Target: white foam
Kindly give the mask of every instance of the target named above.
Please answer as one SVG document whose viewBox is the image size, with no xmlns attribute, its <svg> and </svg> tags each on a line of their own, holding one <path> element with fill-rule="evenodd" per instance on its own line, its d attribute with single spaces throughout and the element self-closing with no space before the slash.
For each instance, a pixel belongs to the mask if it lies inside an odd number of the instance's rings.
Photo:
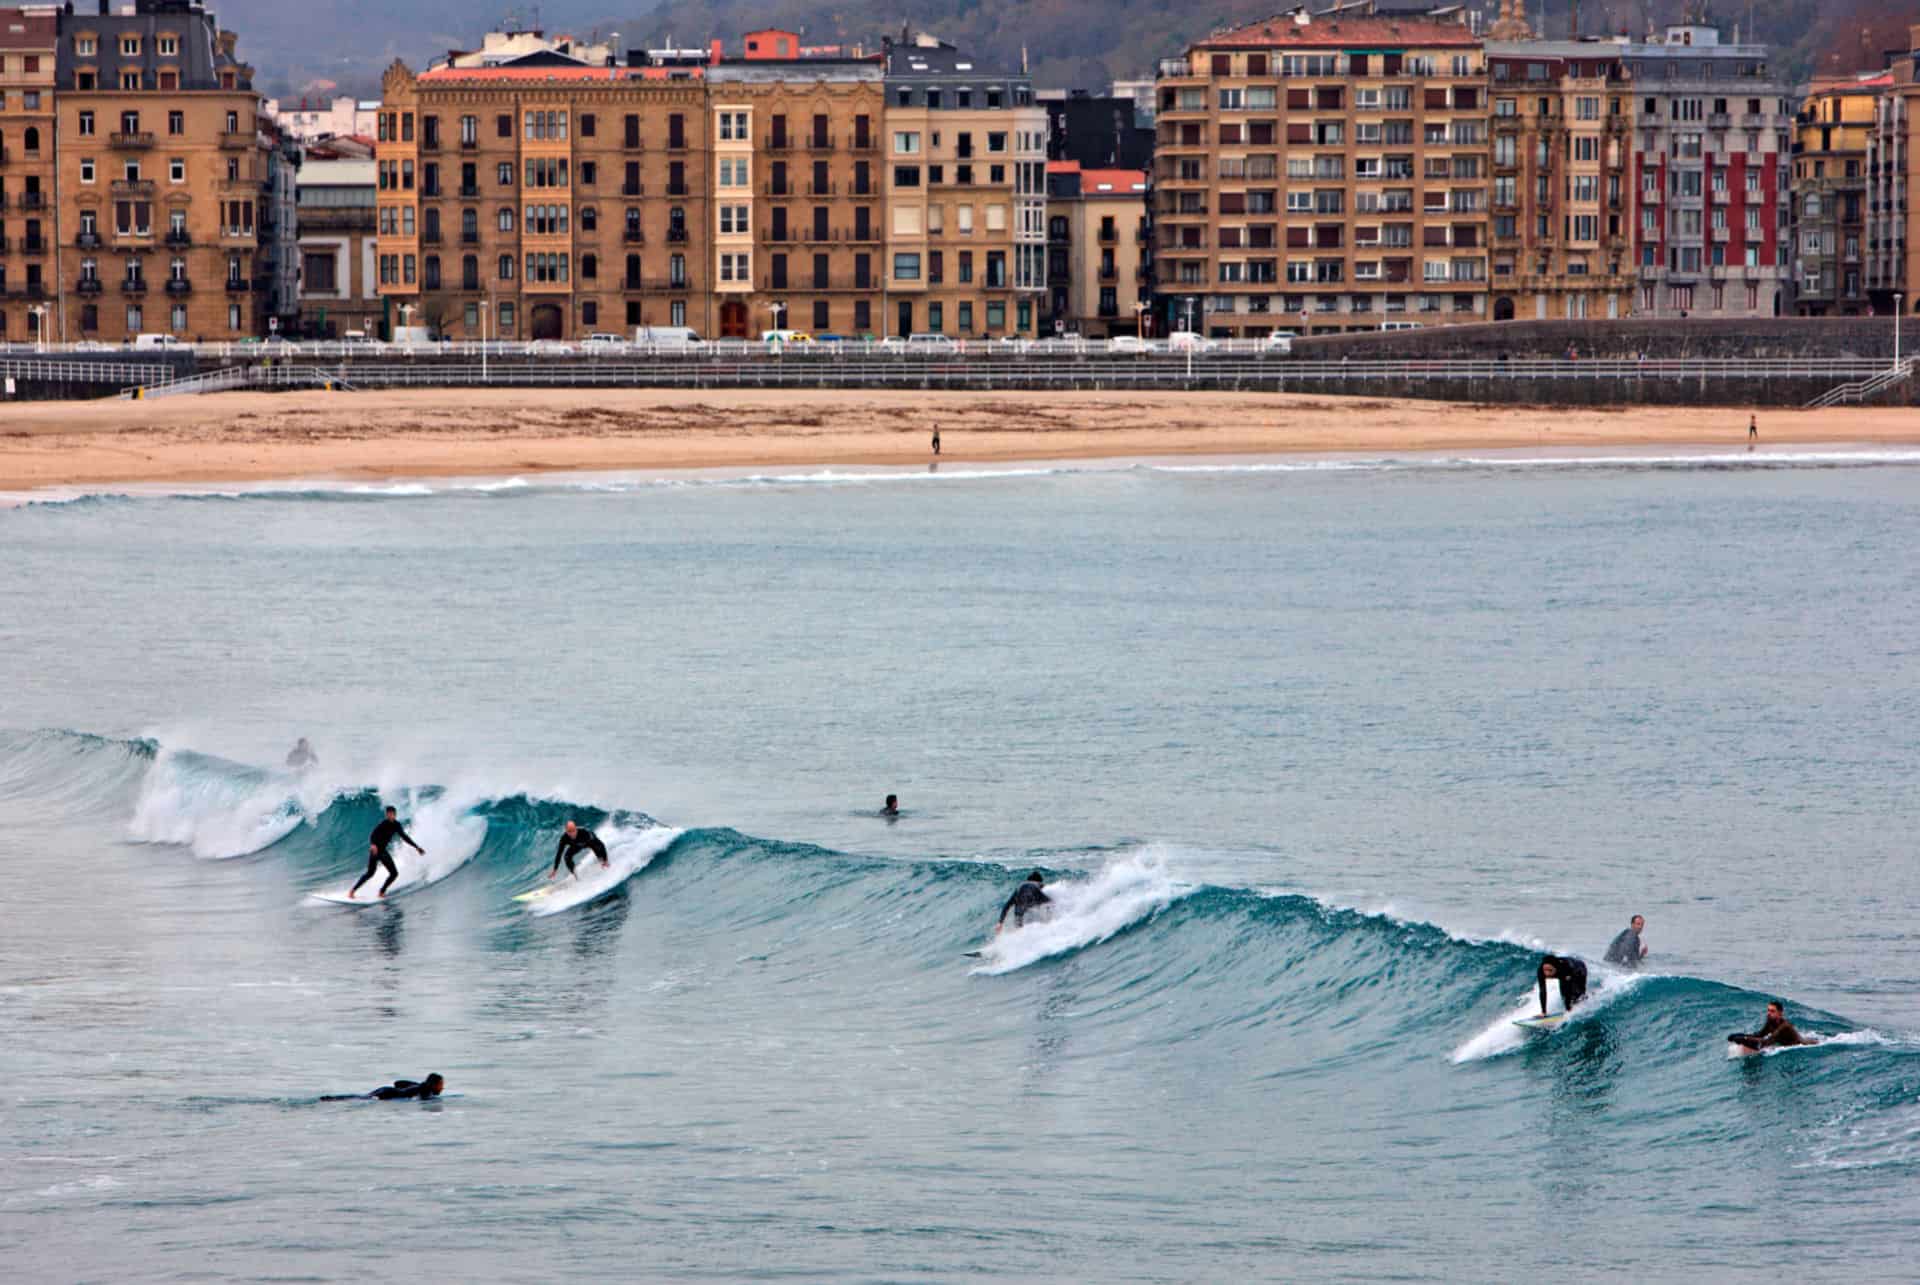
<svg viewBox="0 0 1920 1285">
<path fill-rule="evenodd" d="M 234 769 L 223 772 L 215 762 L 170 749 L 160 750 L 144 777 L 129 826 L 129 837 L 135 842 L 173 844 L 190 848 L 196 857 L 213 860 L 248 856 L 280 840 L 325 806 L 333 791 L 290 775 Z"/>
<path fill-rule="evenodd" d="M 1115 858 L 1089 879 L 1059 882 L 1046 888 L 1053 903 L 1052 919 L 1015 929 L 1010 926 L 982 949 L 982 963 L 971 971 L 975 975 L 1002 975 L 1041 960 L 1098 943 L 1166 908 L 1197 889 L 1198 885 L 1176 880 L 1166 872 L 1163 851 L 1151 847 Z"/>
<path fill-rule="evenodd" d="M 1539 1015 L 1537 988 L 1530 988 L 1515 1007 L 1455 1049 L 1450 1059 L 1455 1065 L 1497 1057 L 1515 1051 L 1531 1038 L 1554 1038 L 1550 1035 L 1534 1035 L 1513 1024 L 1518 1020 Z M 1594 1019 L 1596 1014 L 1646 981 L 1650 975 L 1595 972 L 1590 975 L 1590 987 L 1585 998 L 1558 1029 L 1567 1030 Z M 1556 987 L 1548 986 L 1549 1013 L 1566 1011 L 1560 1003 Z"/>
<path fill-rule="evenodd" d="M 608 849 L 609 865 L 604 870 L 590 853 L 578 868 L 579 873 L 548 895 L 527 903 L 528 912 L 535 917 L 545 917 L 577 907 L 604 895 L 644 869 L 682 834 L 682 830 L 664 826 L 637 828 L 607 826 L 597 832 Z"/>
</svg>

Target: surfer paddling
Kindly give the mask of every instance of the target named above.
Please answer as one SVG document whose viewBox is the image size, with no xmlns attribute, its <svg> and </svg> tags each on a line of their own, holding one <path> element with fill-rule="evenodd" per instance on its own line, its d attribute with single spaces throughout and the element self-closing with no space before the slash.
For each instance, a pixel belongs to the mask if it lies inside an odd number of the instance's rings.
<svg viewBox="0 0 1920 1285">
<path fill-rule="evenodd" d="M 572 820 L 568 820 L 565 825 L 548 878 L 555 879 L 563 860 L 571 877 L 576 875 L 574 854 L 583 850 L 590 850 L 597 858 L 604 869 L 610 865 L 607 849 L 592 830 L 580 827 Z"/>
<path fill-rule="evenodd" d="M 1587 984 L 1587 968 L 1584 961 L 1575 957 L 1562 957 L 1547 955 L 1541 961 L 1537 970 L 1537 981 L 1541 1015 L 1546 1017 L 1548 1008 L 1548 982 L 1556 980 L 1565 1011 L 1569 1013 L 1585 996 Z"/>
<path fill-rule="evenodd" d="M 1787 1047 L 1816 1043 L 1814 1039 L 1804 1036 L 1785 1018 L 1782 1004 L 1778 1001 L 1769 1001 L 1766 1007 L 1766 1016 L 1760 1029 L 1752 1033 L 1735 1033 L 1727 1036 L 1729 1043 L 1750 1050 L 1757 1051 L 1771 1047 Z"/>
<path fill-rule="evenodd" d="M 1041 908 L 1051 905 L 1051 900 L 1043 890 L 1044 878 L 1042 872 L 1035 870 L 1016 888 L 1003 906 L 995 930 L 996 936 L 1004 929 L 1006 917 L 1010 911 L 1014 917 L 1014 928 L 1020 929 L 1028 918 L 1044 920 L 1050 912 Z"/>
<path fill-rule="evenodd" d="M 430 1073 L 423 1082 L 402 1079 L 364 1094 L 322 1096 L 320 1100 L 324 1102 L 366 1100 L 431 1100 L 440 1096 L 444 1089 L 444 1078 L 438 1073 Z"/>
<path fill-rule="evenodd" d="M 369 835 L 369 856 L 367 870 L 348 892 L 349 900 L 356 899 L 359 888 L 373 876 L 380 865 L 384 864 L 389 874 L 376 894 L 383 899 L 397 878 L 397 867 L 389 852 L 390 845 L 397 838 L 424 856 L 425 852 L 405 831 L 398 819 L 396 807 L 388 806 L 385 810 L 385 817 Z"/>
</svg>

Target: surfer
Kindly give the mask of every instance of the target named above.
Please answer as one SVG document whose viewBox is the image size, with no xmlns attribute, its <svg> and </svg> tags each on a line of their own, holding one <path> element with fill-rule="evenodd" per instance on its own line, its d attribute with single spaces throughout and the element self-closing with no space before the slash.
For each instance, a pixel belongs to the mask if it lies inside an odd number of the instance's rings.
<svg viewBox="0 0 1920 1285">
<path fill-rule="evenodd" d="M 549 879 L 556 877 L 563 859 L 570 876 L 575 875 L 574 854 L 583 849 L 592 851 L 604 869 L 610 865 L 607 849 L 592 830 L 578 827 L 575 821 L 568 820 L 558 844 Z"/>
<path fill-rule="evenodd" d="M 1014 891 L 1003 906 L 996 924 L 996 936 L 1002 931 L 1007 914 L 1011 911 L 1014 916 L 1014 925 L 1017 931 L 1029 917 L 1044 921 L 1049 912 L 1040 909 L 1051 904 L 1051 899 L 1043 892 L 1044 877 L 1041 871 L 1035 870 Z"/>
<path fill-rule="evenodd" d="M 323 1096 L 320 1101 L 387 1100 L 415 1100 L 426 1101 L 440 1096 L 444 1088 L 444 1078 L 438 1073 L 431 1073 L 421 1082 L 402 1079 L 364 1094 Z"/>
<path fill-rule="evenodd" d="M 348 892 L 349 899 L 355 899 L 359 888 L 373 876 L 379 866 L 384 864 L 389 874 L 377 893 L 382 899 L 397 878 L 397 867 L 389 852 L 390 845 L 397 837 L 424 857 L 425 852 L 405 831 L 397 818 L 397 809 L 389 805 L 385 810 L 385 817 L 369 835 L 369 856 L 367 870 Z"/>
<path fill-rule="evenodd" d="M 1766 1007 L 1766 1016 L 1761 1028 L 1752 1034 L 1734 1033 L 1727 1037 L 1732 1044 L 1755 1051 L 1765 1048 L 1795 1046 L 1816 1042 L 1804 1036 L 1785 1018 L 1782 1004 L 1778 1001 L 1769 1001 Z"/>
<path fill-rule="evenodd" d="M 320 761 L 305 737 L 301 737 L 286 757 L 286 766 L 296 771 L 304 771 L 317 766 Z"/>
<path fill-rule="evenodd" d="M 1634 915 L 1631 919 L 1629 927 L 1616 936 L 1608 947 L 1604 957 L 1605 962 L 1627 968 L 1637 969 L 1648 953 L 1647 948 L 1641 943 L 1641 935 L 1645 926 L 1644 916 Z"/>
<path fill-rule="evenodd" d="M 888 794 L 880 812 L 881 817 L 891 820 L 899 819 L 900 813 L 897 795 Z"/>
<path fill-rule="evenodd" d="M 1577 957 L 1562 957 L 1547 955 L 1540 962 L 1537 972 L 1537 979 L 1541 1016 L 1546 1016 L 1548 1004 L 1547 986 L 1550 979 L 1556 980 L 1565 1011 L 1570 1013 L 1586 993 L 1587 971 L 1585 962 Z"/>
</svg>

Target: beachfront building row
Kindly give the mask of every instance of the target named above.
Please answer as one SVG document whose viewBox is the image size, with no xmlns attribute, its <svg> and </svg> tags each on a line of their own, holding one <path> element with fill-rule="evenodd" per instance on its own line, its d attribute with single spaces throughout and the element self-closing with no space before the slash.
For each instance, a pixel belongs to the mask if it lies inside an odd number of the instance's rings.
<svg viewBox="0 0 1920 1285">
<path fill-rule="evenodd" d="M 1157 302 L 1169 322 L 1227 336 L 1504 319 L 1779 315 L 1789 307 L 1788 95 L 1757 46 L 1721 44 L 1715 27 L 1672 26 L 1660 42 L 1534 40 L 1518 4 L 1509 3 L 1483 38 L 1458 10 L 1409 15 L 1357 6 L 1317 15 L 1304 9 L 1212 35 L 1159 66 L 1154 216 Z"/>
<path fill-rule="evenodd" d="M 739 49 L 658 50 L 588 63 L 548 49 L 485 65 L 454 58 L 418 73 L 397 62 L 387 73 L 378 122 L 378 270 L 381 294 L 400 321 L 459 338 L 555 339 L 683 326 L 705 337 L 749 337 L 774 329 L 845 335 L 1036 336 L 1046 294 L 1046 115 L 1026 78 L 975 66 L 964 53 L 923 34 L 877 48 L 804 46 L 795 32 L 750 31 Z"/>
<path fill-rule="evenodd" d="M 1806 316 L 1886 315 L 1889 311 L 1920 311 L 1920 201 L 1912 190 L 1920 165 L 1911 124 L 1920 108 L 1920 23 L 1909 28 L 1906 50 L 1888 51 L 1882 68 L 1848 77 L 1822 77 L 1809 84 L 1796 120 L 1793 148 L 1793 245 L 1797 311 Z"/>
</svg>

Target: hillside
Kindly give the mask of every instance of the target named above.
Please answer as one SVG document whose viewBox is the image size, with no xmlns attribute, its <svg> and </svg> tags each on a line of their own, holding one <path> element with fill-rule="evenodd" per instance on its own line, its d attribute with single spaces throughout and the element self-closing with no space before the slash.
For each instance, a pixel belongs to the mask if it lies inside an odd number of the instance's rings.
<svg viewBox="0 0 1920 1285">
<path fill-rule="evenodd" d="M 924 0 L 905 6 L 894 0 L 697 0 L 660 6 L 611 0 L 552 0 L 498 8 L 457 0 L 238 0 L 219 9 L 224 24 L 241 31 L 243 52 L 260 70 L 262 87 L 271 93 L 323 92 L 328 81 L 345 92 L 376 93 L 380 70 L 396 56 L 419 66 L 448 48 L 476 43 L 484 28 L 516 23 L 578 34 L 620 32 L 623 45 L 695 45 L 720 35 L 732 44 L 744 30 L 771 26 L 799 29 L 814 43 L 876 43 L 880 35 L 911 23 L 1007 65 L 1018 65 L 1024 54 L 1042 86 L 1100 87 L 1115 77 L 1149 76 L 1155 61 L 1216 27 L 1264 16 L 1286 6 L 1283 0 Z M 1780 46 L 1779 65 L 1793 75 L 1830 74 L 1878 67 L 1881 49 L 1904 47 L 1908 23 L 1920 23 L 1920 0 L 1755 0 L 1706 6 L 1724 31 L 1747 26 L 1749 7 L 1760 38 Z M 1685 0 L 1583 0 L 1582 29 L 1588 34 L 1640 30 L 1681 17 Z M 1547 35 L 1567 34 L 1571 0 L 1551 0 Z M 1529 0 L 1528 9 L 1538 15 L 1541 0 Z"/>
</svg>

